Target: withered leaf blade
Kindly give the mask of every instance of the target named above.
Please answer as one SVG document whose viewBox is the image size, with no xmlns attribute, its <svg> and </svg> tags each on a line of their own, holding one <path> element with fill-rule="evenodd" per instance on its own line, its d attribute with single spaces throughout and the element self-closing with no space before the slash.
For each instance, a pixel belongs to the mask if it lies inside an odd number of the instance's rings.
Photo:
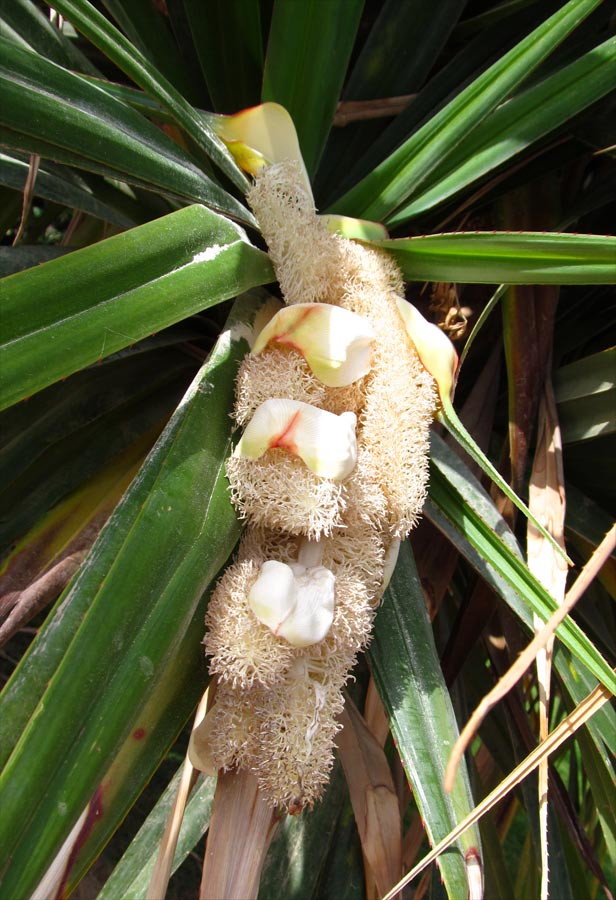
<svg viewBox="0 0 616 900">
<path fill-rule="evenodd" d="M 347 696 L 344 710 L 340 718 L 343 728 L 337 738 L 340 757 L 347 781 L 352 805 L 362 845 L 362 849 L 380 896 L 384 895 L 397 881 L 402 870 L 402 832 L 399 805 L 390 769 L 384 752 L 357 709 Z"/>
<path fill-rule="evenodd" d="M 262 867 L 278 821 L 276 813 L 265 801 L 259 791 L 257 778 L 251 773 L 241 769 L 219 774 L 205 855 L 199 900 L 250 900 L 257 897 Z"/>
</svg>

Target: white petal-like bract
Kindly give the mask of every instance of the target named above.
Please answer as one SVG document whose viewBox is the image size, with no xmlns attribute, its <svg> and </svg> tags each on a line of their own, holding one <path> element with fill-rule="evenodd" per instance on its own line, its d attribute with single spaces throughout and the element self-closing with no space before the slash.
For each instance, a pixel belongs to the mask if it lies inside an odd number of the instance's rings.
<svg viewBox="0 0 616 900">
<path fill-rule="evenodd" d="M 305 303 L 283 308 L 275 315 L 260 333 L 252 350 L 253 355 L 257 355 L 271 343 L 291 346 L 301 353 L 315 376 L 328 387 L 340 387 L 349 385 L 368 373 L 371 365 L 371 352 L 375 334 L 367 319 L 341 307 L 323 303 Z"/>
<path fill-rule="evenodd" d="M 248 593 L 248 602 L 256 617 L 276 634 L 296 647 L 307 647 L 324 639 L 330 630 L 333 621 L 335 597 L 335 577 L 330 570 L 322 566 L 306 567 L 298 563 L 288 564 L 269 559 L 262 565 L 258 578 Z"/>
<path fill-rule="evenodd" d="M 268 560 L 262 565 L 257 579 L 250 590 L 248 596 L 249 605 L 258 619 L 277 634 L 280 626 L 296 607 L 297 601 L 297 592 L 294 574 L 289 565 L 275 560 Z"/>
<path fill-rule="evenodd" d="M 457 354 L 453 345 L 449 339 L 440 328 L 426 320 L 416 307 L 397 296 L 396 301 L 399 312 L 409 336 L 425 369 L 432 375 L 436 382 L 442 402 L 451 400 L 458 360 Z"/>
<path fill-rule="evenodd" d="M 317 475 L 339 481 L 346 479 L 354 469 L 357 460 L 356 417 L 354 413 L 348 412 L 337 415 L 299 401 L 276 398 L 272 398 L 263 402 L 255 411 L 233 455 L 254 459 L 260 458 L 268 449 L 279 448 L 287 450 L 300 458 Z"/>
<path fill-rule="evenodd" d="M 300 164 L 302 176 L 302 186 L 312 198 L 312 190 L 301 152 L 294 123 L 288 111 L 278 103 L 267 102 L 228 116 L 222 116 L 215 120 L 214 127 L 219 137 L 226 143 L 240 165 L 255 176 L 261 165 L 269 165 L 292 159 Z"/>
</svg>

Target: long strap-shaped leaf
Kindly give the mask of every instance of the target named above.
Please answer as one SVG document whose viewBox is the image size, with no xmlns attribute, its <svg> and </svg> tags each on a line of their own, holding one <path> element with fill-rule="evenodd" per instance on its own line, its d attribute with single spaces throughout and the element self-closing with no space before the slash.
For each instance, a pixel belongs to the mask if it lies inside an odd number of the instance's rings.
<svg viewBox="0 0 616 900">
<path fill-rule="evenodd" d="M 16 43 L 29 46 L 46 58 L 71 70 L 100 77 L 100 72 L 67 35 L 45 16 L 44 12 L 31 0 L 11 0 L 11 3 L 3 3 L 0 13 L 0 34 L 11 39 Z"/>
<path fill-rule="evenodd" d="M 490 67 L 413 135 L 397 150 L 337 202 L 331 211 L 383 221 L 408 198 L 411 192 L 417 190 L 428 176 L 475 126 L 522 83 L 528 76 L 599 4 L 601 0 L 571 0 Z"/>
<path fill-rule="evenodd" d="M 456 525 L 484 560 L 488 560 L 497 572 L 515 590 L 527 608 L 546 621 L 558 605 L 530 572 L 521 557 L 513 548 L 515 540 L 505 523 L 498 515 L 490 498 L 440 437 L 433 433 L 431 437 L 431 465 L 430 498 L 447 519 Z M 569 616 L 558 628 L 556 635 L 563 643 L 612 693 L 616 694 L 616 676 L 609 664 L 578 625 Z M 496 526 L 500 532 L 493 531 Z"/>
<path fill-rule="evenodd" d="M 255 221 L 245 207 L 204 173 L 184 151 L 146 118 L 99 87 L 95 81 L 70 72 L 34 53 L 0 37 L 0 87 L 3 99 L 0 109 L 0 124 L 9 134 L 0 136 L 0 144 L 33 152 L 89 170 L 112 173 L 114 177 L 192 200 L 203 202 L 248 224 Z"/>
<path fill-rule="evenodd" d="M 81 210 L 99 218 L 125 228 L 133 226 L 137 221 L 124 213 L 122 207 L 124 199 L 118 190 L 118 207 L 103 200 L 99 200 L 90 188 L 71 171 L 44 160 L 39 165 L 36 177 L 36 195 L 64 206 L 70 204 L 73 208 Z M 30 166 L 26 156 L 0 153 L 0 183 L 23 193 L 26 183 Z"/>
<path fill-rule="evenodd" d="M 156 718 L 177 703 L 173 683 L 164 681 L 170 665 L 182 659 L 189 668 L 201 651 L 197 634 L 191 648 L 184 645 L 184 636 L 198 628 L 202 611 L 201 596 L 227 558 L 240 532 L 228 495 L 223 463 L 230 449 L 231 420 L 228 416 L 238 362 L 248 346 L 240 337 L 254 309 L 254 302 L 238 310 L 98 541 L 78 577 L 14 675 L 5 692 L 1 708 L 4 752 L 13 750 L 0 776 L 0 843 L 5 896 L 29 896 L 83 810 L 90 804 L 90 818 L 83 839 L 106 807 L 105 785 L 101 780 L 130 734 L 143 741 Z M 164 710 L 149 709 L 149 716 L 141 722 L 141 712 L 162 688 Z"/>
<path fill-rule="evenodd" d="M 450 281 L 459 283 L 556 284 L 610 284 L 616 282 L 616 238 L 609 236 L 559 233 L 505 232 L 462 232 L 420 236 L 373 242 L 378 246 L 391 252 L 409 281 Z"/>
<path fill-rule="evenodd" d="M 413 199 L 390 217 L 389 224 L 394 227 L 455 196 L 483 176 L 519 154 L 612 90 L 616 87 L 616 42 L 611 38 L 565 68 L 558 71 L 507 102 L 481 123 L 447 158 L 444 164 L 433 171 L 418 194 L 412 192 Z"/>
<path fill-rule="evenodd" d="M 389 716 L 391 728 L 431 843 L 435 844 L 472 810 L 474 804 L 467 776 L 459 778 L 451 795 L 446 795 L 443 786 L 443 778 L 450 751 L 458 735 L 458 729 L 448 690 L 443 677 L 421 586 L 409 542 L 402 545 L 395 572 L 376 618 L 374 636 L 369 652 L 376 684 Z M 449 897 L 465 897 L 467 892 L 466 870 L 462 852 L 440 858 L 440 869 Z M 464 854 L 474 849 L 479 853 L 481 844 L 478 828 L 463 835 L 461 846 Z"/>
<path fill-rule="evenodd" d="M 316 0 L 303 0 L 299 3 L 290 3 L 278 0 L 274 6 L 263 78 L 262 100 L 280 102 L 291 114 L 296 127 L 302 153 L 309 175 L 315 171 L 323 146 L 331 125 L 363 8 L 363 0 L 346 0 L 342 3 Z"/>
<path fill-rule="evenodd" d="M 176 121 L 195 141 L 240 190 L 245 191 L 249 183 L 237 166 L 223 143 L 176 88 L 165 78 L 129 40 L 86 0 L 58 0 L 53 7 L 69 20 L 74 27 L 83 34 L 150 96 L 170 111 Z"/>
<path fill-rule="evenodd" d="M 2 389 L 0 395 L 0 408 L 10 405 L 61 378 L 179 320 L 272 278 L 271 266 L 267 255 L 251 246 L 241 228 L 201 206 L 192 206 L 37 268 L 7 278 L 3 287 L 2 342 L 0 346 Z"/>
</svg>

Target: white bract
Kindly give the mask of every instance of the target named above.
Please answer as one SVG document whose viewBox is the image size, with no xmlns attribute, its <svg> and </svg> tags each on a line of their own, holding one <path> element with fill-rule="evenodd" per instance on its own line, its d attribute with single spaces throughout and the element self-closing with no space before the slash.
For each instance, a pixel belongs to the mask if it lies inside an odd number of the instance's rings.
<svg viewBox="0 0 616 900">
<path fill-rule="evenodd" d="M 281 309 L 270 321 L 260 333 L 252 350 L 253 355 L 259 354 L 271 343 L 291 346 L 303 356 L 314 375 L 323 383 L 330 387 L 348 386 L 368 373 L 371 363 L 371 351 L 375 336 L 373 329 L 365 318 L 343 308 L 324 303 L 303 303 Z"/>
<path fill-rule="evenodd" d="M 262 167 L 287 160 L 293 160 L 299 163 L 301 169 L 302 187 L 312 199 L 311 186 L 300 149 L 294 124 L 288 111 L 282 105 L 272 102 L 267 102 L 232 115 L 220 117 L 215 123 L 214 127 L 219 137 L 225 142 L 241 168 L 255 176 Z"/>
<path fill-rule="evenodd" d="M 398 309 L 408 334 L 424 367 L 436 381 L 442 404 L 448 403 L 451 399 L 458 359 L 455 349 L 449 339 L 440 328 L 426 320 L 414 306 L 398 296 L 396 300 Z"/>
<path fill-rule="evenodd" d="M 279 448 L 287 450 L 300 458 L 317 475 L 339 481 L 346 479 L 354 469 L 357 460 L 356 417 L 354 413 L 348 412 L 337 415 L 299 401 L 284 399 L 272 398 L 263 402 L 256 410 L 234 452 L 235 456 L 258 459 L 269 449 Z"/>
<path fill-rule="evenodd" d="M 248 602 L 256 617 L 276 635 L 282 637 L 295 647 L 307 647 L 324 639 L 332 626 L 334 610 L 335 578 L 332 572 L 323 566 L 306 567 L 298 563 L 288 564 L 269 559 L 262 565 L 257 579 L 248 593 Z"/>
</svg>

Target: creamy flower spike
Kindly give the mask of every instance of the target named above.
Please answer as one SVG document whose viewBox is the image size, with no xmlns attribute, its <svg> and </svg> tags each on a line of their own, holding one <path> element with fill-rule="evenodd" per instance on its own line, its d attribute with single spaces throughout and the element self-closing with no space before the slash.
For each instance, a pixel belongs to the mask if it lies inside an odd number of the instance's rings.
<svg viewBox="0 0 616 900">
<path fill-rule="evenodd" d="M 248 602 L 256 617 L 276 635 L 282 637 L 295 647 L 306 647 L 324 640 L 332 625 L 334 613 L 334 592 L 335 578 L 332 572 L 323 566 L 306 567 L 297 562 L 288 564 L 269 559 L 262 566 L 257 579 L 248 594 Z"/>
<path fill-rule="evenodd" d="M 331 766 L 344 688 L 359 651 L 368 644 L 374 613 L 395 564 L 398 546 L 417 520 L 427 490 L 429 430 L 438 401 L 435 376 L 442 390 L 451 390 L 455 361 L 451 363 L 449 384 L 437 374 L 397 302 L 404 289 L 401 272 L 387 253 L 348 238 L 384 237 L 381 225 L 318 217 L 295 137 L 290 143 L 285 115 L 267 105 L 225 120 L 226 135 L 219 132 L 234 153 L 244 153 L 245 168 L 256 176 L 247 198 L 262 231 L 286 307 L 264 325 L 238 373 L 234 419 L 245 431 L 227 467 L 232 502 L 247 524 L 236 559 L 219 581 L 208 606 L 205 646 L 217 684 L 216 702 L 194 742 L 201 765 L 209 770 L 235 767 L 252 771 L 267 802 L 295 814 L 321 797 Z"/>
<path fill-rule="evenodd" d="M 234 456 L 258 459 L 270 449 L 278 448 L 286 450 L 299 457 L 316 475 L 336 481 L 343 481 L 351 474 L 357 461 L 356 416 L 351 412 L 336 415 L 299 401 L 274 398 L 265 401 L 257 408 L 234 452 Z"/>
<path fill-rule="evenodd" d="M 375 336 L 374 330 L 365 318 L 340 307 L 321 303 L 307 303 L 281 309 L 270 321 L 260 333 L 252 350 L 252 355 L 257 355 L 272 343 L 294 347 L 303 356 L 312 372 L 321 382 L 329 387 L 341 387 L 350 385 L 368 373 L 371 365 L 371 351 Z"/>
<path fill-rule="evenodd" d="M 396 297 L 397 307 L 409 336 L 423 365 L 436 381 L 442 405 L 451 401 L 458 361 L 457 354 L 453 345 L 449 339 L 440 328 L 426 320 L 416 308 L 406 300 Z"/>
</svg>

